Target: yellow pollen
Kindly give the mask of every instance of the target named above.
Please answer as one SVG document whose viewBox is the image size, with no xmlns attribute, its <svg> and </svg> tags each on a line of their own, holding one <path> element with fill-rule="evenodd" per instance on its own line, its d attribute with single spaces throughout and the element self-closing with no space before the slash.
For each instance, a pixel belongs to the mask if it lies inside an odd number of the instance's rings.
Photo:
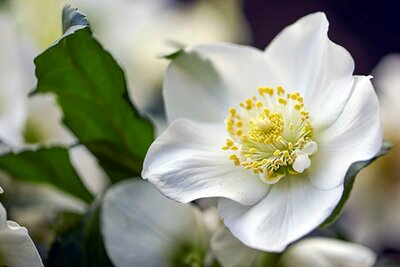
<svg viewBox="0 0 400 267">
<path fill-rule="evenodd" d="M 282 86 L 279 86 L 277 87 L 278 95 L 281 95 L 285 93 L 285 91 Z"/>
<path fill-rule="evenodd" d="M 287 101 L 283 98 L 279 98 L 278 100 L 280 104 L 285 105 L 287 104 Z"/>
<path fill-rule="evenodd" d="M 222 148 L 224 150 L 229 150 L 234 154 L 229 155 L 229 159 L 232 160 L 234 165 L 249 170 L 259 175 L 262 180 L 267 183 L 274 183 L 278 181 L 287 174 L 294 175 L 298 174 L 292 166 L 296 159 L 296 155 L 297 151 L 302 150 L 307 143 L 312 141 L 314 131 L 310 121 L 309 113 L 304 108 L 303 99 L 299 92 L 286 92 L 282 85 L 275 88 L 261 86 L 257 89 L 259 97 L 255 96 L 251 96 L 239 103 L 240 109 L 233 107 L 229 109 L 229 116 L 225 121 L 226 125 L 226 129 L 230 137 Z"/>
</svg>

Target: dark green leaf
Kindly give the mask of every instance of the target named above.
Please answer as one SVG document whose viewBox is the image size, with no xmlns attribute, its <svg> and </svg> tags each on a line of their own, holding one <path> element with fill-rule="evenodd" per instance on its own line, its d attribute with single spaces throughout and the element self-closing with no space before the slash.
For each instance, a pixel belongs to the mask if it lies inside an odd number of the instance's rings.
<svg viewBox="0 0 400 267">
<path fill-rule="evenodd" d="M 370 164 L 378 158 L 386 154 L 392 148 L 392 144 L 388 141 L 384 141 L 381 149 L 376 156 L 369 160 L 354 163 L 349 169 L 346 174 L 344 182 L 344 190 L 341 198 L 338 204 L 332 213 L 325 221 L 320 227 L 326 227 L 330 225 L 336 221 L 340 215 L 343 208 L 352 190 L 356 175 L 364 168 Z"/>
<path fill-rule="evenodd" d="M 258 255 L 255 263 L 255 267 L 262 267 L 277 266 L 278 263 L 281 255 L 281 253 L 276 253 L 262 252 L 260 251 L 259 255 Z"/>
<path fill-rule="evenodd" d="M 100 208 L 96 205 L 99 203 L 94 203 L 93 209 L 90 211 L 73 225 L 61 232 L 52 245 L 50 251 L 49 255 L 46 261 L 46 266 L 50 267 L 69 266 L 96 267 L 113 267 L 104 247 L 103 240 L 100 230 L 100 217 L 99 219 Z"/>
<path fill-rule="evenodd" d="M 68 33 L 55 44 L 35 59 L 36 69 L 36 75 L 38 79 L 37 92 L 51 92 L 57 95 L 58 101 L 64 113 L 64 122 L 79 139 L 97 158 L 113 182 L 127 178 L 140 175 L 144 157 L 153 139 L 153 130 L 151 124 L 140 116 L 132 105 L 128 96 L 124 74 L 121 68 L 108 52 L 93 38 L 90 29 L 86 26 L 78 25 L 78 29 L 71 33 L 70 29 L 75 27 L 73 23 L 63 22 L 73 26 L 67 29 Z M 82 21 L 77 14 L 64 15 L 74 21 Z"/>
<path fill-rule="evenodd" d="M 18 181 L 49 184 L 86 202 L 89 203 L 93 200 L 93 197 L 83 184 L 80 178 L 73 167 L 70 160 L 68 151 L 66 148 L 58 147 L 53 147 L 51 148 L 42 148 L 35 151 L 25 151 L 17 153 L 13 153 L 13 152 L 0 156 L 0 168 L 8 173 Z"/>
<path fill-rule="evenodd" d="M 84 258 L 84 254 L 82 242 L 83 238 L 83 233 L 81 225 L 82 220 L 82 216 L 71 214 L 65 213 L 60 215 L 59 221 L 56 228 L 57 236 L 52 245 L 45 261 L 45 265 L 48 267 L 68 267 L 70 266 L 83 267 Z"/>
<path fill-rule="evenodd" d="M 86 220 L 85 227 L 85 232 L 84 247 L 86 260 L 85 262 L 85 266 L 90 267 L 104 267 L 113 266 L 106 252 L 100 227 L 100 207 L 96 206 L 89 215 Z M 95 204 L 101 203 L 100 201 Z"/>
<path fill-rule="evenodd" d="M 183 51 L 183 49 L 179 49 L 173 52 L 159 55 L 160 58 L 164 58 L 166 59 L 173 60 L 177 58 Z"/>
</svg>

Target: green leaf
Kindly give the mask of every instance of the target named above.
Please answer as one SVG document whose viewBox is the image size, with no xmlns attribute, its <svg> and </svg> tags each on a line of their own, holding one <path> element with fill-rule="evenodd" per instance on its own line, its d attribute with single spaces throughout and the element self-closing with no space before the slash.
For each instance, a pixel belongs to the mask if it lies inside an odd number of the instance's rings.
<svg viewBox="0 0 400 267">
<path fill-rule="evenodd" d="M 68 267 L 70 266 L 83 267 L 84 257 L 84 252 L 82 243 L 83 237 L 83 233 L 81 225 L 82 217 L 74 214 L 62 213 L 60 216 L 58 224 L 56 227 L 57 237 L 53 242 L 50 249 L 46 259 L 45 260 L 45 266 L 50 267 Z"/>
<path fill-rule="evenodd" d="M 184 52 L 183 48 L 179 49 L 173 52 L 163 53 L 158 55 L 159 58 L 164 58 L 169 60 L 173 60 L 177 58 Z"/>
<path fill-rule="evenodd" d="M 64 24 L 70 26 L 62 38 L 55 44 L 35 59 L 38 82 L 35 93 L 40 92 L 51 92 L 55 94 L 64 114 L 64 122 L 80 141 L 84 145 L 95 155 L 113 182 L 140 175 L 144 157 L 150 144 L 153 140 L 153 130 L 149 121 L 141 117 L 131 103 L 128 96 L 126 83 L 123 71 L 109 53 L 94 39 L 88 26 L 82 25 L 83 18 L 79 18 L 82 14 L 75 9 L 68 6 L 64 9 Z M 76 25 L 72 22 L 68 22 L 68 18 L 82 24 Z"/>
<path fill-rule="evenodd" d="M 255 267 L 260 267 L 277 266 L 278 263 L 281 256 L 281 253 L 275 253 L 263 252 L 261 250 L 257 257 L 255 264 Z"/>
<path fill-rule="evenodd" d="M 88 217 L 86 218 L 86 222 L 84 227 L 85 233 L 84 245 L 86 261 L 85 262 L 85 266 L 90 267 L 104 267 L 113 266 L 108 256 L 104 245 L 104 241 L 101 233 L 100 224 L 100 211 L 101 209 L 99 205 L 103 202 L 99 201 L 95 204 L 94 209 L 90 212 Z"/>
<path fill-rule="evenodd" d="M 42 148 L 35 151 L 24 151 L 17 153 L 8 153 L 0 156 L 0 168 L 8 173 L 16 180 L 24 182 L 43 183 L 51 185 L 84 201 L 90 203 L 94 198 L 84 185 L 72 165 L 70 160 L 68 151 L 66 148 L 58 147 L 53 147 L 51 148 Z"/>
<path fill-rule="evenodd" d="M 335 208 L 331 215 L 322 223 L 321 227 L 327 227 L 335 222 L 339 217 L 346 202 L 350 195 L 357 174 L 364 168 L 380 157 L 384 155 L 389 152 L 393 145 L 389 142 L 384 140 L 381 149 L 376 156 L 368 160 L 354 163 L 349 169 L 346 174 L 344 182 L 344 190 L 341 198 L 338 204 Z"/>
<path fill-rule="evenodd" d="M 60 232 L 58 236 L 53 243 L 50 250 L 49 255 L 46 261 L 46 266 L 50 267 L 69 266 L 94 267 L 111 267 L 113 266 L 106 252 L 100 230 L 100 220 L 99 216 L 100 212 L 99 201 L 93 204 L 92 210 L 74 224 Z"/>
</svg>

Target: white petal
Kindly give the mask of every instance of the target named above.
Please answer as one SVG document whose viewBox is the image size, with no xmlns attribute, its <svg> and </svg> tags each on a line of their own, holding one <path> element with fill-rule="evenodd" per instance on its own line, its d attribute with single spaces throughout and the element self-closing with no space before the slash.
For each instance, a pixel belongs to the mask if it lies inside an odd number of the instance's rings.
<svg viewBox="0 0 400 267">
<path fill-rule="evenodd" d="M 251 96 L 257 93 L 257 88 L 262 85 L 266 84 L 268 74 L 262 52 L 256 49 L 250 47 L 228 44 L 210 44 L 208 45 L 202 45 L 186 48 L 170 65 L 167 70 L 164 85 L 163 91 L 167 115 L 170 122 L 178 118 L 187 118 L 200 121 L 209 122 L 223 122 L 229 113 L 228 111 L 231 106 L 237 105 L 247 97 Z"/>
<path fill-rule="evenodd" d="M 235 166 L 229 158 L 229 153 L 220 149 L 225 143 L 225 129 L 220 125 L 194 122 L 187 120 L 181 119 L 174 122 L 151 146 L 146 156 L 143 169 L 142 178 L 150 180 L 164 195 L 181 202 L 189 202 L 198 198 L 213 197 L 224 197 L 232 199 L 245 205 L 253 204 L 260 200 L 269 190 L 269 186 L 261 182 L 257 175 L 243 168 Z"/>
<path fill-rule="evenodd" d="M 26 105 L 27 97 L 23 92 L 16 90 L 11 90 L 7 88 L 0 88 L 0 138 L 2 142 L 9 146 L 21 146 L 23 142 L 22 133 L 25 118 L 26 114 Z"/>
<path fill-rule="evenodd" d="M 85 146 L 79 145 L 81 146 L 76 146 L 69 149 L 70 158 L 71 162 L 81 178 L 83 182 L 90 192 L 94 193 L 96 195 L 103 191 L 109 183 L 108 176 L 100 166 L 97 160 L 90 152 Z"/>
<path fill-rule="evenodd" d="M 342 110 L 348 99 L 351 93 L 353 79 L 352 75 L 354 68 L 354 63 L 350 54 L 342 47 L 330 41 L 327 35 L 329 23 L 324 13 L 315 13 L 306 16 L 300 19 L 295 23 L 285 28 L 271 43 L 266 49 L 265 54 L 269 66 L 267 74 L 273 76 L 276 83 L 280 83 L 290 91 L 298 91 L 302 93 L 304 98 L 305 107 L 310 113 L 314 120 L 313 127 L 318 128 L 328 125 L 335 120 Z"/>
<path fill-rule="evenodd" d="M 223 267 L 232 267 L 253 266 L 254 263 L 258 256 L 260 251 L 255 250 L 247 247 L 232 235 L 227 228 L 222 226 L 216 230 L 212 237 L 211 242 L 211 248 L 213 253 Z"/>
<path fill-rule="evenodd" d="M 331 190 L 320 190 L 312 186 L 304 173 L 300 175 L 290 176 L 285 177 L 278 183 L 272 186 L 271 190 L 265 198 L 253 206 L 243 206 L 233 201 L 226 199 L 220 199 L 218 207 L 225 224 L 238 239 L 248 246 L 257 249 L 274 252 L 279 252 L 284 250 L 287 245 L 305 235 L 318 226 L 329 216 L 339 201 L 342 194 L 343 187 L 341 186 Z"/>
<path fill-rule="evenodd" d="M 15 267 L 30 267 L 43 266 L 43 264 L 36 248 L 28 234 L 28 232 L 26 228 L 20 226 L 14 222 L 10 221 L 6 221 L 6 212 L 4 208 L 0 202 L 0 265 L 10 266 Z"/>
<path fill-rule="evenodd" d="M 101 212 L 101 230 L 104 238 L 106 250 L 112 261 L 117 266 L 123 267 L 138 266 L 144 267 L 163 266 L 172 266 L 170 257 L 177 253 L 180 245 L 185 242 L 201 248 L 207 242 L 206 231 L 199 220 L 198 213 L 199 211 L 190 205 L 180 204 L 164 197 L 149 183 L 142 180 L 136 179 L 119 183 L 108 190 L 105 196 Z"/>
<path fill-rule="evenodd" d="M 370 159 L 380 150 L 382 142 L 382 129 L 379 110 L 379 102 L 371 83 L 368 77 L 357 77 L 354 91 L 350 99 L 342 113 L 335 123 L 323 132 L 316 135 L 319 151 L 311 157 L 312 163 L 310 168 L 308 169 L 311 182 L 316 186 L 323 189 L 329 189 L 342 184 L 346 173 L 351 165 L 356 162 Z"/>
<path fill-rule="evenodd" d="M 325 266 L 336 267 L 372 267 L 376 260 L 376 254 L 366 247 L 356 244 L 328 238 L 308 238 L 297 243 L 292 246 L 286 251 L 284 253 L 281 258 L 281 266 L 286 267 L 296 267 L 300 266 L 315 267 Z"/>
<path fill-rule="evenodd" d="M 296 159 L 292 166 L 295 171 L 301 173 L 311 165 L 311 161 L 307 155 L 303 153 L 297 153 Z"/>
</svg>

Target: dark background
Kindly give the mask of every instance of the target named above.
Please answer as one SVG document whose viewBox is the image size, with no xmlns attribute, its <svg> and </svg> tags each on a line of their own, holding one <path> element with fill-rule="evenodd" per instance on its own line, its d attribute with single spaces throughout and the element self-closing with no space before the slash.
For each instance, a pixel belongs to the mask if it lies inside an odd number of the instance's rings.
<svg viewBox="0 0 400 267">
<path fill-rule="evenodd" d="M 356 64 L 355 74 L 368 74 L 379 61 L 384 56 L 390 53 L 400 53 L 400 1 L 367 1 L 357 0 L 349 1 L 341 0 L 337 1 L 333 0 L 304 0 L 300 1 L 280 0 L 244 0 L 244 11 L 253 32 L 253 45 L 259 48 L 263 48 L 286 26 L 294 22 L 304 15 L 318 11 L 322 11 L 326 13 L 330 23 L 330 28 L 329 35 L 332 40 L 346 48 L 352 55 Z"/>
</svg>

